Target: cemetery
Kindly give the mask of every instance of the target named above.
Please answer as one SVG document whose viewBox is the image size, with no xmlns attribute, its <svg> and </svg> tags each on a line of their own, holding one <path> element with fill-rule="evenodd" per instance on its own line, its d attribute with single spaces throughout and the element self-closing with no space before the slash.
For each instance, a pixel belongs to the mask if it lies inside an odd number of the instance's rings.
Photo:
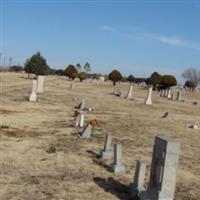
<svg viewBox="0 0 200 200">
<path fill-rule="evenodd" d="M 134 200 L 138 199 L 145 200 L 199 200 L 200 187 L 200 92 L 181 89 L 173 86 L 170 90 L 163 89 L 158 92 L 151 87 L 125 82 L 116 82 L 114 86 L 110 81 L 106 81 L 101 77 L 97 80 L 73 81 L 57 75 L 40 76 L 28 79 L 26 74 L 22 73 L 4 72 L 0 76 L 2 85 L 0 93 L 1 99 L 0 111 L 1 117 L 0 140 L 1 144 L 0 169 L 1 173 L 0 184 L 1 200 L 18 199 L 59 199 L 80 200 L 84 199 L 91 200 L 95 199 L 108 200 Z"/>
</svg>

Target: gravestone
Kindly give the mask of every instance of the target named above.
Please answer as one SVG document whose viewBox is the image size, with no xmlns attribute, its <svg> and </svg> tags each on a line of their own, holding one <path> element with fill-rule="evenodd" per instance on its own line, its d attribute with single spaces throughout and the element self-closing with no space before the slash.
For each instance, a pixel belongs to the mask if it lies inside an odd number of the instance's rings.
<svg viewBox="0 0 200 200">
<path fill-rule="evenodd" d="M 176 100 L 180 101 L 181 99 L 181 91 L 178 91 L 177 94 Z"/>
<path fill-rule="evenodd" d="M 123 175 L 125 172 L 125 167 L 122 163 L 122 153 L 121 144 L 114 144 L 114 163 L 112 165 L 112 169 L 116 175 Z"/>
<path fill-rule="evenodd" d="M 120 89 L 118 88 L 119 89 L 115 89 L 113 93 L 115 96 L 121 97 L 122 95 L 122 93 Z"/>
<path fill-rule="evenodd" d="M 134 177 L 133 181 L 134 182 L 129 185 L 129 189 L 131 197 L 134 197 L 139 196 L 140 192 L 143 191 L 144 191 L 144 181 L 146 169 L 146 162 L 142 160 L 137 160 L 136 168 Z"/>
<path fill-rule="evenodd" d="M 164 91 L 164 95 L 162 96 L 167 97 L 168 93 L 168 90 L 166 88 Z"/>
<path fill-rule="evenodd" d="M 174 92 L 173 94 L 172 92 L 171 99 L 171 100 L 175 100 Z"/>
<path fill-rule="evenodd" d="M 36 94 L 37 86 L 37 82 L 38 81 L 34 80 L 33 81 L 32 91 L 31 94 L 29 98 L 29 101 L 34 102 L 37 100 L 37 92 Z"/>
<path fill-rule="evenodd" d="M 199 124 L 197 123 L 193 124 L 188 127 L 194 129 L 199 129 Z"/>
<path fill-rule="evenodd" d="M 106 134 L 105 140 L 104 147 L 105 148 L 101 149 L 100 154 L 100 159 L 105 160 L 111 159 L 113 155 L 112 153 L 112 149 L 111 145 L 112 141 L 112 135 L 110 134 Z"/>
<path fill-rule="evenodd" d="M 85 100 L 83 99 L 80 103 L 78 107 L 81 111 L 82 110 L 85 108 Z"/>
<path fill-rule="evenodd" d="M 89 123 L 83 130 L 81 134 L 81 138 L 90 138 L 92 130 L 92 127 Z"/>
<path fill-rule="evenodd" d="M 164 90 L 161 90 L 160 96 L 163 97 L 164 95 Z"/>
<path fill-rule="evenodd" d="M 170 99 L 171 99 L 171 90 L 169 88 L 167 98 Z"/>
<path fill-rule="evenodd" d="M 73 81 L 70 86 L 70 89 L 74 89 L 75 87 L 75 83 Z"/>
<path fill-rule="evenodd" d="M 132 97 L 132 93 L 133 87 L 134 86 L 130 85 L 128 93 L 126 97 L 128 99 L 130 99 Z"/>
<path fill-rule="evenodd" d="M 78 114 L 75 119 L 74 124 L 75 127 L 78 127 L 79 126 L 80 118 L 80 114 Z"/>
<path fill-rule="evenodd" d="M 142 191 L 139 196 L 141 200 L 173 200 L 174 198 L 175 189 L 176 183 L 176 174 L 177 168 L 180 149 L 180 143 L 174 140 L 164 136 L 157 136 L 155 139 L 151 168 L 150 179 L 147 191 Z"/>
<path fill-rule="evenodd" d="M 84 126 L 84 115 L 81 111 L 80 116 L 79 120 L 80 118 L 79 122 L 79 126 L 82 127 Z"/>
<path fill-rule="evenodd" d="M 37 93 L 43 93 L 44 91 L 44 76 L 39 75 L 37 78 Z"/>
<path fill-rule="evenodd" d="M 149 88 L 148 94 L 146 100 L 145 99 L 145 104 L 150 105 L 152 104 L 152 88 Z"/>
</svg>

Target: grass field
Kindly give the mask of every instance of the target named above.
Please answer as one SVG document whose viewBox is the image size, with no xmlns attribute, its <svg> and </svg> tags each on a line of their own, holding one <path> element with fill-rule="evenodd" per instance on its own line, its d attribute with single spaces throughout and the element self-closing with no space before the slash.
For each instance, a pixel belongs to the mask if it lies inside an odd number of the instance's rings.
<svg viewBox="0 0 200 200">
<path fill-rule="evenodd" d="M 153 106 L 145 105 L 143 100 L 146 96 L 147 90 L 134 85 L 133 92 L 133 100 L 112 96 L 113 86 L 109 84 L 76 83 L 73 90 L 69 90 L 71 82 L 55 76 L 45 77 L 45 93 L 38 95 L 38 102 L 33 103 L 27 101 L 32 89 L 32 80 L 26 79 L 26 74 L 1 73 L 1 94 L 0 116 L 1 123 L 0 136 L 0 200 L 7 200 L 38 200 L 42 199 L 91 200 L 97 199 L 106 200 L 129 200 L 127 186 L 132 180 L 137 159 L 142 159 L 148 161 L 148 167 L 146 181 L 148 180 L 155 135 L 164 134 L 181 141 L 181 152 L 177 178 L 176 200 L 200 200 L 200 130 L 188 129 L 189 125 L 195 122 L 200 122 L 200 92 L 183 92 L 182 95 L 186 102 L 172 101 L 160 97 L 159 93 L 153 92 Z M 99 151 L 104 145 L 104 133 L 112 133 L 114 140 L 122 143 L 123 161 L 126 167 L 126 176 L 115 176 L 110 170 L 111 161 L 101 162 L 97 158 Z M 96 107 L 94 112 L 85 112 L 86 122 L 95 118 L 100 119 L 100 126 L 95 129 L 91 139 L 78 139 L 77 135 L 82 130 L 72 127 L 74 108 L 78 103 L 74 98 L 85 99 L 87 107 Z M 128 84 L 118 84 L 125 96 L 128 90 Z M 48 154 L 47 150 L 52 143 L 57 149 L 56 153 Z M 161 118 L 165 112 L 169 112 L 169 117 Z M 198 105 L 193 105 L 194 101 L 198 101 Z"/>
</svg>

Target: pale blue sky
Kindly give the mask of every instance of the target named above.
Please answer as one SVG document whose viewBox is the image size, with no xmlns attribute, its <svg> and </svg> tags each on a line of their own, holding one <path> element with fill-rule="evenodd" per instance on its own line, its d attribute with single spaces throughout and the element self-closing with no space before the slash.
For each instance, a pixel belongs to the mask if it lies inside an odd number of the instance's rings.
<svg viewBox="0 0 200 200">
<path fill-rule="evenodd" d="M 13 57 L 13 63 L 22 63 L 35 52 L 39 50 L 46 59 L 49 65 L 56 68 L 64 68 L 69 64 L 84 63 L 88 61 L 91 64 L 93 72 L 109 73 L 114 67 L 118 69 L 125 75 L 132 74 L 136 76 L 148 76 L 155 70 L 162 74 L 167 73 L 175 74 L 181 82 L 181 73 L 185 68 L 192 67 L 200 69 L 200 1 L 184 0 L 174 1 L 170 0 L 166 1 L 162 0 L 118 1 L 94 1 L 34 0 L 31 1 L 27 0 L 1 0 L 1 27 L 0 31 L 1 35 L 1 52 L 8 57 Z"/>
</svg>

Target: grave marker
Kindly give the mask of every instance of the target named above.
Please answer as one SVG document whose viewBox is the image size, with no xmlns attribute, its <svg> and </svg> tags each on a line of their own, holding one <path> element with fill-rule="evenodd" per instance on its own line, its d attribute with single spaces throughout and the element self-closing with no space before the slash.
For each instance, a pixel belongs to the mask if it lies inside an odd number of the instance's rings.
<svg viewBox="0 0 200 200">
<path fill-rule="evenodd" d="M 88 124 L 84 129 L 81 134 L 81 138 L 90 138 L 92 130 L 92 128 L 90 124 Z"/>
<path fill-rule="evenodd" d="M 152 88 L 149 88 L 149 89 L 146 100 L 145 99 L 145 104 L 150 105 L 152 104 Z"/>
<path fill-rule="evenodd" d="M 37 82 L 38 81 L 34 80 L 33 81 L 32 91 L 31 94 L 29 98 L 29 101 L 34 102 L 37 100 L 37 92 L 36 94 L 37 86 Z"/>
<path fill-rule="evenodd" d="M 139 196 L 140 192 L 143 191 L 144 191 L 144 181 L 146 169 L 146 162 L 142 160 L 137 160 L 136 168 L 134 177 L 133 181 L 134 182 L 129 185 L 129 189 L 130 191 L 131 197 L 134 197 Z"/>
<path fill-rule="evenodd" d="M 100 154 L 100 159 L 105 160 L 111 159 L 112 157 L 112 149 L 111 145 L 112 141 L 112 135 L 110 134 L 106 134 L 105 140 L 104 147 L 105 148 L 101 149 Z"/>
<path fill-rule="evenodd" d="M 133 87 L 134 86 L 130 85 L 128 93 L 126 97 L 128 99 L 130 99 L 132 97 L 132 93 Z"/>
<path fill-rule="evenodd" d="M 122 163 L 122 155 L 121 144 L 114 144 L 114 162 L 112 166 L 112 168 L 115 174 L 118 175 L 123 175 L 125 172 L 125 167 Z"/>
<path fill-rule="evenodd" d="M 142 191 L 140 194 L 140 199 L 143 200 L 172 200 L 174 199 L 174 195 L 176 183 L 176 174 L 177 168 L 180 149 L 180 143 L 174 140 L 164 136 L 157 136 L 155 139 L 151 168 L 150 179 L 147 191 Z"/>
<path fill-rule="evenodd" d="M 44 76 L 40 75 L 37 77 L 37 93 L 43 93 L 44 91 Z"/>
</svg>

